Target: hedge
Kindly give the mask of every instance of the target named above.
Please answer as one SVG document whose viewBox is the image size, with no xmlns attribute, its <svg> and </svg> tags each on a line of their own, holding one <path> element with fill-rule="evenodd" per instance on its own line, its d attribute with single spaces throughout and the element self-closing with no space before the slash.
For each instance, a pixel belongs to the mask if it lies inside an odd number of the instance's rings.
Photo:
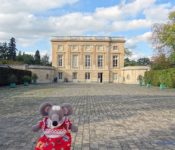
<svg viewBox="0 0 175 150">
<path fill-rule="evenodd" d="M 32 73 L 31 71 L 23 70 L 15 69 L 8 67 L 10 68 L 0 67 L 0 86 L 7 85 L 9 84 L 9 78 L 13 73 L 17 78 L 17 84 L 23 84 L 23 77 L 26 75 L 31 77 Z"/>
<path fill-rule="evenodd" d="M 150 82 L 151 84 L 155 86 L 159 86 L 162 83 L 166 85 L 167 87 L 171 88 L 175 88 L 175 68 L 169 68 L 171 69 L 157 70 L 153 70 L 145 72 L 145 75 L 144 76 L 146 84 Z"/>
</svg>

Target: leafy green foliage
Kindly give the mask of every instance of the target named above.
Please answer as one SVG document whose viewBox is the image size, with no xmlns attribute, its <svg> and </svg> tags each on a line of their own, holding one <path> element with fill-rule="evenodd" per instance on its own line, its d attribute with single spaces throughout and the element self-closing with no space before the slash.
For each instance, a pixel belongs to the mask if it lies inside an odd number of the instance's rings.
<svg viewBox="0 0 175 150">
<path fill-rule="evenodd" d="M 10 75 L 8 79 L 9 83 L 17 83 L 17 78 L 15 74 L 11 74 L 13 75 Z"/>
<path fill-rule="evenodd" d="M 15 60 L 16 58 L 16 53 L 17 49 L 16 48 L 16 43 L 15 38 L 12 37 L 10 40 L 10 41 L 8 45 L 8 56 L 7 56 L 9 60 Z"/>
<path fill-rule="evenodd" d="M 47 66 L 49 65 L 49 56 L 47 54 L 45 55 L 41 58 L 41 64 Z"/>
<path fill-rule="evenodd" d="M 23 77 L 26 75 L 31 76 L 31 71 L 23 70 L 16 69 L 10 68 L 0 67 L 0 86 L 4 85 L 8 85 L 10 83 L 9 80 L 9 79 L 11 75 L 15 75 L 17 78 L 17 84 L 23 84 Z"/>
<path fill-rule="evenodd" d="M 31 77 L 27 75 L 26 74 L 23 78 L 23 82 L 27 82 L 30 83 L 31 81 Z"/>
<path fill-rule="evenodd" d="M 41 59 L 39 50 L 36 51 L 34 56 L 29 54 L 25 54 L 25 53 L 22 54 L 20 50 L 17 56 L 16 53 L 17 50 L 16 47 L 16 43 L 15 38 L 11 37 L 13 38 L 11 38 L 9 43 L 3 42 L 5 43 L 0 43 L 0 64 L 27 64 L 32 65 L 30 64 L 45 65 L 49 66 L 52 64 L 49 61 L 49 57 L 48 55 L 44 55 Z"/>
<path fill-rule="evenodd" d="M 159 55 L 154 57 L 153 59 L 153 63 L 151 64 L 151 68 L 154 70 L 159 70 L 166 69 L 170 68 L 170 63 L 168 59 L 167 59 L 165 54 L 159 54 Z"/>
<path fill-rule="evenodd" d="M 16 58 L 16 51 L 17 51 L 16 47 L 16 43 L 15 38 L 11 37 L 13 38 L 11 38 L 9 43 L 3 42 L 5 43 L 0 43 L 0 60 L 15 60 Z"/>
<path fill-rule="evenodd" d="M 145 58 L 141 58 L 137 60 L 137 64 L 141 66 L 147 66 L 151 64 L 151 62 L 149 58 L 143 57 Z"/>
<path fill-rule="evenodd" d="M 155 86 L 159 86 L 160 84 L 164 84 L 168 87 L 171 88 L 175 88 L 175 68 L 169 68 L 171 69 L 157 70 L 153 70 L 145 72 L 145 76 L 144 76 L 146 84 L 147 82 L 148 84 L 150 80 L 151 82 L 151 84 Z"/>
<path fill-rule="evenodd" d="M 32 82 L 36 83 L 36 82 L 38 78 L 37 74 L 33 73 L 35 74 L 32 74 L 32 79 L 31 77 L 32 81 Z"/>
<path fill-rule="evenodd" d="M 160 52 L 160 51 L 166 53 L 164 54 L 169 54 L 169 52 L 171 53 L 175 52 L 175 41 L 174 43 L 175 39 L 175 11 L 174 11 L 169 14 L 169 21 L 165 23 L 159 24 L 157 24 L 157 23 L 153 25 L 152 32 L 153 32 L 152 36 L 152 40 L 153 46 L 154 47 Z"/>
<path fill-rule="evenodd" d="M 125 53 L 126 58 L 127 57 L 131 57 L 132 55 L 132 51 L 131 51 L 127 48 L 124 49 Z"/>
<path fill-rule="evenodd" d="M 38 49 L 35 53 L 34 57 L 35 63 L 36 64 L 40 64 L 41 62 L 40 57 L 40 53 Z"/>
<path fill-rule="evenodd" d="M 147 66 L 151 64 L 151 63 L 150 59 L 145 57 L 146 58 L 140 58 L 136 61 L 137 60 L 130 60 L 129 58 L 125 58 L 125 66 Z"/>
</svg>

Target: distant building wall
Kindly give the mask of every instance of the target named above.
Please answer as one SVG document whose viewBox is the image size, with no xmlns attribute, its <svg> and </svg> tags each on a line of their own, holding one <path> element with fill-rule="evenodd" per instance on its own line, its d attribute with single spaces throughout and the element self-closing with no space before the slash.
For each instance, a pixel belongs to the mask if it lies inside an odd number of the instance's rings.
<svg viewBox="0 0 175 150">
<path fill-rule="evenodd" d="M 40 83 L 48 83 L 53 82 L 53 78 L 55 77 L 55 71 L 54 67 L 45 66 L 33 65 L 8 65 L 11 67 L 16 69 L 27 70 L 31 71 L 33 75 L 34 73 L 37 74 L 38 78 L 37 82 Z"/>
<path fill-rule="evenodd" d="M 33 75 L 34 73 L 37 74 L 38 78 L 37 82 L 38 81 L 40 83 L 46 83 L 53 82 L 53 79 L 55 75 L 55 69 L 52 67 L 43 66 L 39 66 L 29 65 L 27 70 L 30 70 L 32 73 Z"/>
<path fill-rule="evenodd" d="M 69 81 L 82 82 L 118 82 L 119 78 L 121 75 L 121 70 L 124 66 L 124 48 L 125 42 L 124 38 L 120 37 L 107 37 L 89 36 L 91 37 L 85 36 L 79 36 L 75 37 L 55 37 L 51 40 L 52 46 L 52 64 L 56 69 L 57 73 L 58 81 L 62 82 L 64 79 L 68 79 Z"/>
<path fill-rule="evenodd" d="M 145 77 L 144 76 L 145 72 L 150 70 L 150 67 L 144 66 L 127 66 L 129 67 L 124 67 L 122 71 L 123 81 L 123 83 L 128 84 L 138 84 L 139 82 L 139 76 Z"/>
</svg>

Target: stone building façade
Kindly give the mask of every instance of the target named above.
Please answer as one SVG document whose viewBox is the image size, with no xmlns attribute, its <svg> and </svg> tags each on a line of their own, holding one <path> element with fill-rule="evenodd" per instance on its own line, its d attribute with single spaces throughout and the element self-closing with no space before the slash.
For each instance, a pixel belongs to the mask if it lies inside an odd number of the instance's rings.
<svg viewBox="0 0 175 150">
<path fill-rule="evenodd" d="M 138 83 L 138 79 L 139 75 L 144 76 L 145 71 L 149 70 L 149 67 L 145 66 L 124 67 L 124 52 L 125 42 L 124 38 L 116 37 L 100 37 L 94 36 L 87 37 L 89 36 L 63 37 L 53 37 L 51 41 L 52 45 L 52 64 L 56 69 L 56 76 L 58 77 L 58 81 L 62 81 L 66 80 L 76 82 L 105 82 L 122 83 L 133 84 Z"/>
</svg>

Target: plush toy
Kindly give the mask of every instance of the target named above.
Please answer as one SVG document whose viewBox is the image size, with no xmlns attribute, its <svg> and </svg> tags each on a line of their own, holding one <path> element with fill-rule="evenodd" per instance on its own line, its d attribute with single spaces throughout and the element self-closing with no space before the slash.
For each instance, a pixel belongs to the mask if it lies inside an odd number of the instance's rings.
<svg viewBox="0 0 175 150">
<path fill-rule="evenodd" d="M 40 112 L 43 117 L 44 115 L 44 119 L 38 123 L 39 124 L 33 126 L 32 129 L 35 132 L 40 131 L 38 130 L 42 129 L 43 134 L 39 139 L 35 147 L 35 150 L 70 150 L 71 148 L 71 136 L 70 131 L 75 132 L 79 131 L 78 130 L 78 128 L 74 125 L 71 122 L 68 117 L 70 115 L 72 115 L 73 111 L 72 106 L 69 104 L 63 104 L 62 106 L 54 105 L 53 105 L 49 103 L 42 103 L 40 107 Z"/>
</svg>

